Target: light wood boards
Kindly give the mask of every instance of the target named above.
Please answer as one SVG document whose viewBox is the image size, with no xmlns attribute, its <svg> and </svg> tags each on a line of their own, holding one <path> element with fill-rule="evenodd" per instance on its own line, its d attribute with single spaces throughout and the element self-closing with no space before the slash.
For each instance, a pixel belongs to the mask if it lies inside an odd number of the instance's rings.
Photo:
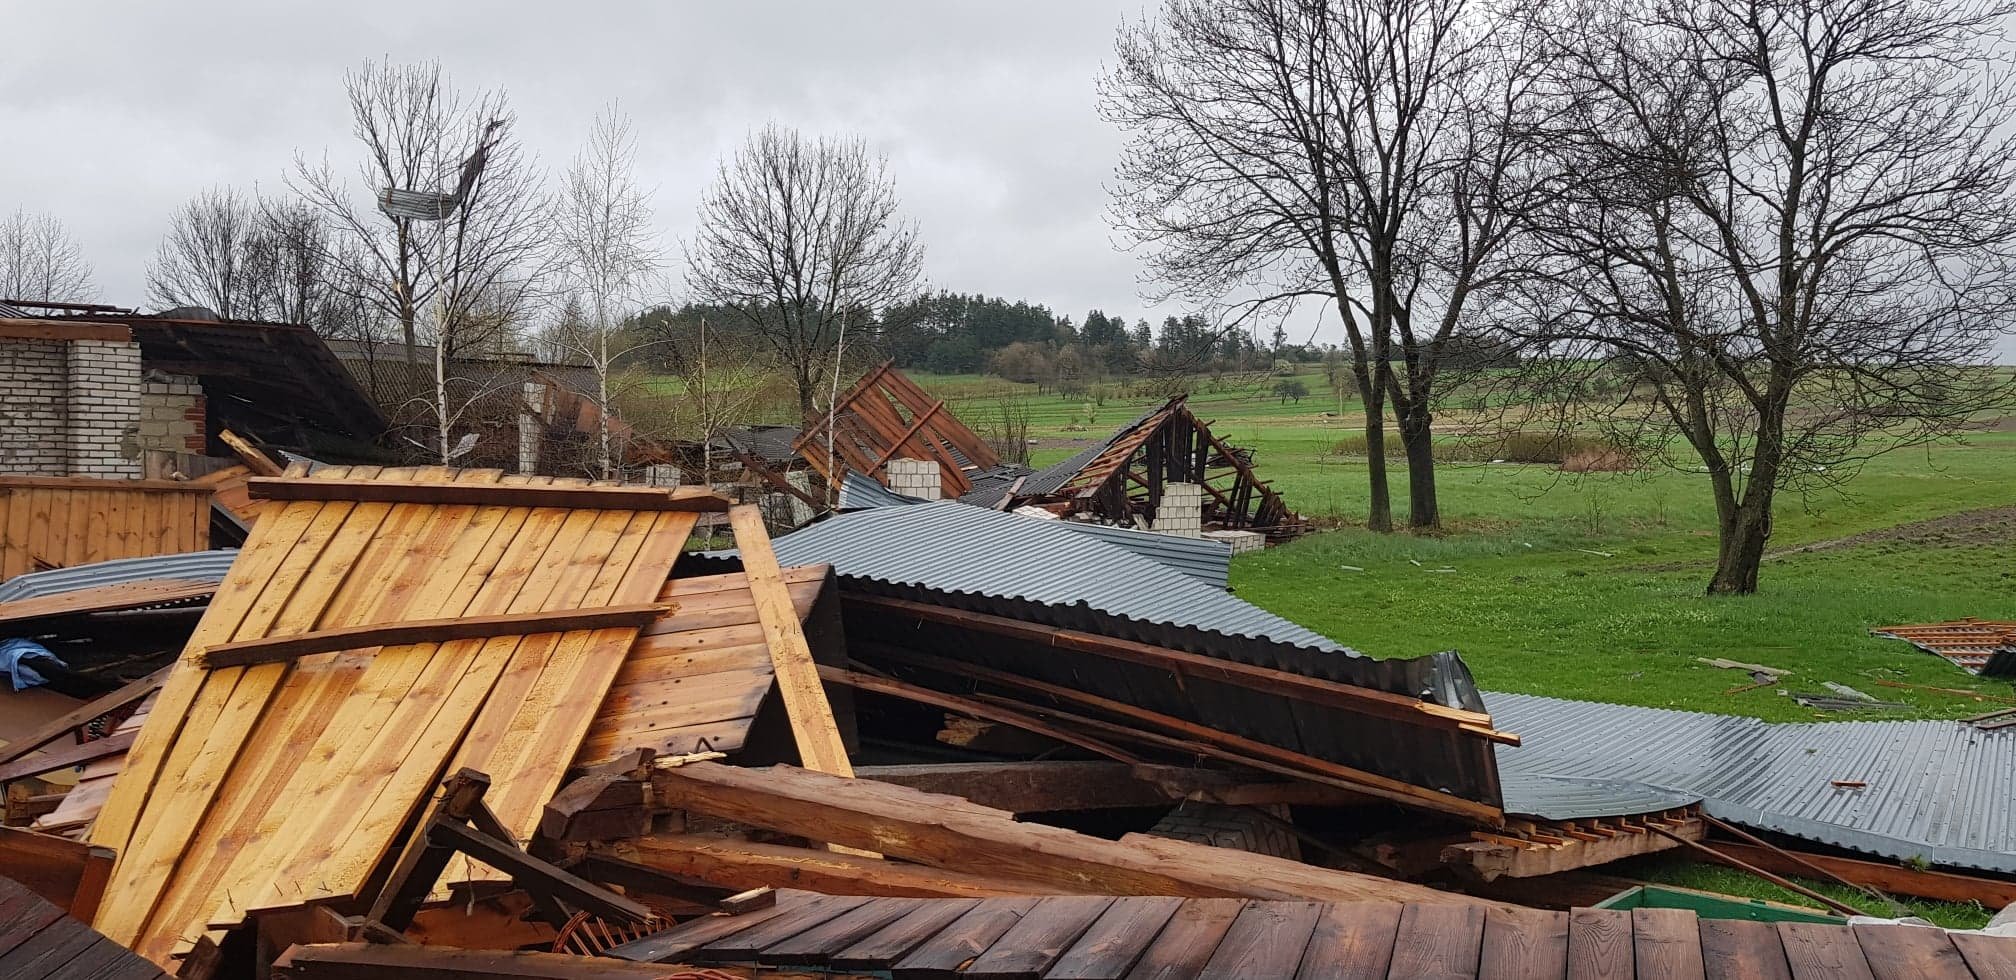
<svg viewBox="0 0 2016 980">
<path fill-rule="evenodd" d="M 327 469 L 306 480 L 266 477 L 252 477 L 247 484 L 251 498 L 264 500 L 411 503 L 443 505 L 516 506 L 645 511 L 718 512 L 727 508 L 727 500 L 705 490 L 590 485 L 578 482 L 542 484 L 496 484 L 432 480 L 384 481 L 329 476 Z"/>
<path fill-rule="evenodd" d="M 51 595 L 0 603 L 0 625 L 10 625 L 39 620 L 101 612 L 136 609 L 206 598 L 216 590 L 216 583 L 164 579 L 158 579 L 112 585 L 94 586 Z"/>
<path fill-rule="evenodd" d="M 636 626 L 425 640 L 309 654 L 278 662 L 204 670 L 198 653 L 221 644 L 448 618 L 525 615 L 652 603 L 697 516 L 689 511 L 588 507 L 628 499 L 483 471 L 329 469 L 301 482 L 340 481 L 346 486 L 546 487 L 567 493 L 486 504 L 480 492 L 439 504 L 377 499 L 311 499 L 270 503 L 165 685 L 93 830 L 93 841 L 121 851 L 110 897 L 96 920 L 103 930 L 160 964 L 211 927 L 234 924 L 250 913 L 355 896 L 393 853 L 415 809 L 451 765 L 489 770 L 497 781 L 492 806 L 520 841 L 529 837 L 637 632 Z M 561 499 L 577 506 L 532 505 Z"/>
<path fill-rule="evenodd" d="M 739 505 L 730 509 L 730 519 L 739 553 L 769 649 L 775 681 L 781 696 L 804 768 L 839 776 L 852 776 L 852 767 L 807 642 L 758 509 L 752 505 Z"/>
<path fill-rule="evenodd" d="M 114 559 L 200 551 L 209 548 L 209 487 L 190 483 L 153 480 L 104 480 L 76 477 L 32 477 L 0 475 L 0 580 L 40 569 L 72 566 Z"/>
</svg>

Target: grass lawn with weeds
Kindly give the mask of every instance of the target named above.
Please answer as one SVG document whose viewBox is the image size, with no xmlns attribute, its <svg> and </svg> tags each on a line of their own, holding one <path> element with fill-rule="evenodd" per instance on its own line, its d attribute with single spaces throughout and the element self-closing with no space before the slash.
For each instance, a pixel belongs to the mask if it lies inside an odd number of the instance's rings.
<svg viewBox="0 0 2016 980">
<path fill-rule="evenodd" d="M 1804 907 L 1839 914 L 1817 901 L 1784 888 L 1768 880 L 1736 868 L 1690 861 L 1676 856 L 1663 854 L 1631 859 L 1602 868 L 1600 872 L 1650 882 Z M 1864 892 L 1832 882 L 1792 877 L 1793 882 L 1870 915 L 1888 918 L 1918 916 L 1945 928 L 1970 929 L 1983 927 L 1996 910 L 1986 908 L 1977 903 L 1959 903 L 1903 897 L 1883 902 Z"/>
</svg>

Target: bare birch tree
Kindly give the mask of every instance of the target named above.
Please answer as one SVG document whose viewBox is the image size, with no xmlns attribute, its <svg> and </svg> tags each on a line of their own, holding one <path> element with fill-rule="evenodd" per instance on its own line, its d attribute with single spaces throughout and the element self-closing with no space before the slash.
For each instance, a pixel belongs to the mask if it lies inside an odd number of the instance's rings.
<svg viewBox="0 0 2016 980">
<path fill-rule="evenodd" d="M 841 332 L 850 315 L 855 323 L 910 296 L 919 280 L 923 252 L 913 225 L 899 217 L 896 192 L 885 161 L 872 155 L 860 139 L 809 138 L 772 124 L 751 136 L 733 158 L 722 163 L 699 208 L 699 230 L 686 248 L 689 284 L 699 301 L 730 309 L 775 352 L 793 379 L 801 411 L 810 416 L 823 377 L 836 367 Z"/>
<path fill-rule="evenodd" d="M 1118 42 L 1119 63 L 1104 85 L 1104 114 L 1132 134 L 1119 173 L 1114 222 L 1146 248 L 1149 271 L 1173 295 L 1204 302 L 1228 296 L 1250 313 L 1315 297 L 1336 307 L 1348 338 L 1349 371 L 1365 411 L 1370 528 L 1392 529 L 1385 446 L 1388 402 L 1398 418 L 1409 464 L 1411 525 L 1439 527 L 1432 434 L 1433 410 L 1477 305 L 1492 299 L 1505 269 L 1502 254 L 1517 229 L 1506 202 L 1532 190 L 1531 150 L 1516 120 L 1526 109 L 1533 65 L 1523 34 L 1490 4 L 1468 0 L 1167 0 L 1157 21 L 1124 27 Z"/>
<path fill-rule="evenodd" d="M 2011 381 L 1987 368 L 1990 346 L 2016 308 L 2016 96 L 1995 46 L 2007 4 L 1908 0 L 1602 0 L 1552 10 L 1549 82 L 1558 96 L 1544 134 L 1562 163 L 1563 193 L 1530 216 L 1547 243 L 1547 275 L 1534 281 L 1533 335 L 1562 372 L 1587 380 L 1590 366 L 1625 381 L 1630 396 L 1602 420 L 1653 454 L 1677 452 L 1704 473 L 1717 505 L 1719 550 L 1709 593 L 1755 592 L 1778 491 L 1836 488 L 1871 455 L 1952 435 L 1979 411 L 2008 403 Z M 1565 392 L 1570 401 L 1590 405 L 1586 387 Z"/>
<path fill-rule="evenodd" d="M 597 384 L 597 461 L 603 479 L 616 475 L 617 457 L 611 440 L 612 378 L 614 362 L 637 348 L 611 348 L 623 321 L 643 308 L 646 292 L 661 265 L 662 254 L 653 231 L 649 192 L 638 186 L 634 178 L 636 143 L 630 120 L 612 105 L 597 117 L 587 143 L 566 174 L 558 196 L 555 221 L 556 263 L 566 284 L 581 300 L 576 328 L 564 334 L 593 367 Z"/>
<path fill-rule="evenodd" d="M 70 235 L 62 222 L 52 215 L 19 210 L 0 218 L 0 298 L 52 302 L 87 302 L 96 296 L 91 266 L 83 257 L 82 249 Z"/>
</svg>

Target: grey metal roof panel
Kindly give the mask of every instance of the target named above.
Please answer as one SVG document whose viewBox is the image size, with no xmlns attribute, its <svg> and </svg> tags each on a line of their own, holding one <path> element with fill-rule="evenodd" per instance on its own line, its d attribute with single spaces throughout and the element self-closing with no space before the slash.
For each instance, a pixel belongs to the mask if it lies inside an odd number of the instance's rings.
<svg viewBox="0 0 2016 980">
<path fill-rule="evenodd" d="M 1769 723 L 1749 718 L 1495 693 L 1484 696 L 1497 726 L 1521 734 L 1524 745 L 1497 749 L 1507 811 L 1561 820 L 1641 811 L 1642 798 L 1663 793 L 1699 799 L 1707 812 L 1745 825 L 1893 858 L 2004 872 L 2016 870 L 2016 732 L 1982 731 L 1951 721 Z M 1863 788 L 1835 787 L 1835 780 L 1865 782 Z"/>
<path fill-rule="evenodd" d="M 221 582 L 238 553 L 234 548 L 208 551 L 114 560 L 18 575 L 0 584 L 0 603 L 60 594 L 85 588 L 159 579 L 213 582 Z"/>
<path fill-rule="evenodd" d="M 928 502 L 922 499 L 893 491 L 872 478 L 850 470 L 841 483 L 837 510 L 847 512 L 880 507 L 903 506 Z"/>
<path fill-rule="evenodd" d="M 32 318 L 31 314 L 17 307 L 0 302 L 0 318 L 17 319 L 27 319 Z"/>
<path fill-rule="evenodd" d="M 1105 542 L 1183 573 L 1217 589 L 1229 588 L 1230 546 L 1222 541 L 1206 538 L 1188 538 L 1121 527 L 1069 520 L 1057 520 L 1058 525 L 1073 532 L 1094 536 Z"/>
</svg>

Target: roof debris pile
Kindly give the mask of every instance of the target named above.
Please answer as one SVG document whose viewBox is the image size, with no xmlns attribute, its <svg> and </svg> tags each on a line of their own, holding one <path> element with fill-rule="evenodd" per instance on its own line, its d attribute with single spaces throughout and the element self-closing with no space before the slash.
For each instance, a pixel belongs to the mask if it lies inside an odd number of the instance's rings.
<svg viewBox="0 0 2016 980">
<path fill-rule="evenodd" d="M 1874 635 L 1903 640 L 1928 653 L 1940 656 L 1974 674 L 1995 677 L 2016 676 L 2016 621 L 1990 621 L 1969 618 L 1944 623 L 1879 627 L 1871 631 Z"/>
<path fill-rule="evenodd" d="M 31 574 L 0 585 L 0 637 L 36 636 L 84 660 L 137 616 L 173 654 L 134 658 L 86 695 L 0 691 L 10 709 L 50 695 L 29 724 L 0 713 L 0 780 L 9 784 L 0 871 L 40 897 L 0 897 L 39 926 L 0 925 L 0 964 L 37 963 L 33 976 L 618 978 L 756 976 L 788 969 L 847 975 L 1124 977 L 1410 975 L 1568 976 L 1575 958 L 1607 950 L 1652 976 L 1670 956 L 1698 971 L 1829 956 L 1933 955 L 1950 976 L 1991 976 L 2016 957 L 2016 938 L 1806 921 L 1775 926 L 1666 909 L 1548 911 L 1506 901 L 1521 882 L 1529 903 L 1566 905 L 1562 875 L 1657 850 L 1686 850 L 1778 875 L 1791 863 L 1913 894 L 2016 899 L 2008 881 L 1786 851 L 1734 824 L 1856 850 L 1992 872 L 2007 789 L 1990 779 L 1957 793 L 1956 771 L 2016 771 L 2016 734 L 1955 725 L 1864 739 L 1865 724 L 1715 726 L 1685 716 L 1481 693 L 1456 654 L 1376 661 L 1227 594 L 1223 547 L 943 501 L 848 512 L 771 541 L 758 511 L 707 493 L 501 475 L 497 471 L 288 465 L 254 452 L 231 480 L 250 529 L 242 550 L 142 557 Z M 683 554 L 696 523 L 725 514 L 734 552 Z M 1919 820 L 1887 817 L 1908 796 L 1933 809 Z M 903 430 L 943 438 L 930 415 Z"/>
</svg>

